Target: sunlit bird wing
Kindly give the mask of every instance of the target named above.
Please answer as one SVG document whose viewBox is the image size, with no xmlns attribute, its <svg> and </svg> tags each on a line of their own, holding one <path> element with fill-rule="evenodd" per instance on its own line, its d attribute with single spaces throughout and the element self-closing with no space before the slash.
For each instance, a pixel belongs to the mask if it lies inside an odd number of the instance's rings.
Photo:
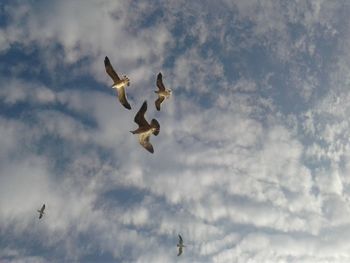
<svg viewBox="0 0 350 263">
<path fill-rule="evenodd" d="M 140 140 L 140 144 L 147 150 L 151 153 L 154 153 L 154 150 L 152 145 L 149 141 L 150 136 L 146 136 L 148 137 L 145 137 L 141 139 Z"/>
<path fill-rule="evenodd" d="M 105 68 L 106 71 L 109 76 L 113 79 L 114 83 L 117 83 L 115 82 L 120 81 L 120 79 L 118 75 L 115 71 L 110 62 L 109 58 L 106 56 L 104 60 Z"/>
<path fill-rule="evenodd" d="M 118 90 L 118 96 L 119 100 L 124 107 L 128 109 L 131 109 L 131 107 L 127 100 L 126 95 L 126 93 L 124 87 L 119 87 Z"/>
<path fill-rule="evenodd" d="M 158 97 L 158 98 L 155 102 L 156 109 L 159 111 L 160 111 L 160 107 L 162 102 L 163 102 L 165 98 L 163 97 Z"/>
<path fill-rule="evenodd" d="M 157 87 L 158 87 L 160 91 L 165 91 L 165 89 L 162 79 L 162 75 L 160 72 L 157 77 L 157 83 L 156 81 Z"/>
</svg>

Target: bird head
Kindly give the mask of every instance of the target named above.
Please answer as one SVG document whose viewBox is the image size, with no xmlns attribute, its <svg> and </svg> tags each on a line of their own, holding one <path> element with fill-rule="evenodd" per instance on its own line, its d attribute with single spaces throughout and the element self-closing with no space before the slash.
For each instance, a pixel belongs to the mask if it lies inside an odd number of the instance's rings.
<svg viewBox="0 0 350 263">
<path fill-rule="evenodd" d="M 125 75 L 124 74 L 123 79 L 127 84 L 128 87 L 130 84 L 130 79 Z"/>
</svg>

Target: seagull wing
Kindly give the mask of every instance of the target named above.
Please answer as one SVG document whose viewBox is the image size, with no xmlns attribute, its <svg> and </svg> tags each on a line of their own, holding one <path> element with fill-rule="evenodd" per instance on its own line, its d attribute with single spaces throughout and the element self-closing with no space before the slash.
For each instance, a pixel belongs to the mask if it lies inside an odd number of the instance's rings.
<svg viewBox="0 0 350 263">
<path fill-rule="evenodd" d="M 120 79 L 118 75 L 115 71 L 110 62 L 108 57 L 106 56 L 104 60 L 105 68 L 106 71 L 109 76 L 113 79 L 114 83 L 117 83 L 115 82 L 120 81 Z"/>
<path fill-rule="evenodd" d="M 160 111 L 160 106 L 163 101 L 164 101 L 164 97 L 160 97 L 160 95 L 156 101 L 155 100 L 155 105 L 157 110 Z"/>
<path fill-rule="evenodd" d="M 180 234 L 178 235 L 179 239 L 179 244 L 183 245 L 181 244 L 183 244 L 183 240 Z"/>
<path fill-rule="evenodd" d="M 180 256 L 181 255 L 183 251 L 182 247 L 179 247 L 179 250 L 177 256 Z"/>
<path fill-rule="evenodd" d="M 160 131 L 160 126 L 159 122 L 155 119 L 152 119 L 151 122 L 150 126 L 152 127 L 150 128 L 154 128 L 157 130 L 153 131 L 153 133 L 156 137 L 159 133 Z"/>
<path fill-rule="evenodd" d="M 41 209 L 42 213 L 45 209 L 45 205 L 44 203 Z"/>
<path fill-rule="evenodd" d="M 152 145 L 149 140 L 150 136 L 145 137 L 141 137 L 140 135 L 140 140 L 139 140 L 141 145 L 147 150 L 151 153 L 154 153 L 154 150 Z"/>
<path fill-rule="evenodd" d="M 39 218 L 40 219 L 44 216 L 42 215 L 44 214 L 40 213 Z"/>
<path fill-rule="evenodd" d="M 144 115 L 147 110 L 147 101 L 144 101 L 144 102 L 140 109 L 135 116 L 134 121 L 136 123 L 140 126 L 139 127 L 149 126 L 148 122 L 145 120 Z"/>
<path fill-rule="evenodd" d="M 158 88 L 159 88 L 160 91 L 165 91 L 165 89 L 162 79 L 162 75 L 160 72 L 157 76 L 157 83 L 156 83 Z"/>
<path fill-rule="evenodd" d="M 118 90 L 118 96 L 119 100 L 124 107 L 130 110 L 131 108 L 130 104 L 128 102 L 126 97 L 126 93 L 124 87 L 119 87 Z"/>
</svg>

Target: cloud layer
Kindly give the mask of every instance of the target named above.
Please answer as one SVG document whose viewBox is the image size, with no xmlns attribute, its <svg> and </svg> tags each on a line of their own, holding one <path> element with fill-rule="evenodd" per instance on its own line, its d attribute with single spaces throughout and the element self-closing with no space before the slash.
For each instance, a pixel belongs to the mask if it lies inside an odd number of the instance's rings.
<svg viewBox="0 0 350 263">
<path fill-rule="evenodd" d="M 348 49 L 350 34 L 347 16 L 350 6 L 344 1 L 311 0 L 307 1 L 221 1 L 215 5 L 210 1 L 178 1 L 174 2 L 104 1 L 66 1 L 46 2 L 16 1 L 0 4 L 3 18 L 0 22 L 0 57 L 5 63 L 0 66 L 1 89 L 0 146 L 0 259 L 5 262 L 329 262 L 345 262 L 350 259 L 349 156 L 349 83 L 350 60 Z M 151 138 L 155 151 L 154 156 L 145 151 L 130 132 L 136 125 L 132 119 L 144 100 L 148 100 L 147 119 L 157 118 L 161 126 L 160 135 Z M 104 71 L 103 58 L 108 55 L 117 71 L 130 77 L 131 84 L 127 91 L 133 111 L 126 111 L 118 102 L 109 78 Z M 165 84 L 173 90 L 173 96 L 162 105 L 162 112 L 157 112 L 154 107 L 156 74 L 162 71 Z M 182 233 L 186 247 L 182 256 L 176 257 L 177 234 Z M 39 221 L 36 212 L 44 202 L 47 208 L 44 218 Z"/>
</svg>

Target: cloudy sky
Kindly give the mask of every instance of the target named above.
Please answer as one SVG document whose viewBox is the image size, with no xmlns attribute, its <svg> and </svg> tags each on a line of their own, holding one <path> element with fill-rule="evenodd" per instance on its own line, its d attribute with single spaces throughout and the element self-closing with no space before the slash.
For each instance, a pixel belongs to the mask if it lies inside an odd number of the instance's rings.
<svg viewBox="0 0 350 263">
<path fill-rule="evenodd" d="M 0 262 L 161 262 L 350 262 L 350 3 L 346 0 L 223 0 L 166 1 L 64 0 L 59 1 L 2 0 L 0 6 Z M 136 137 L 129 132 L 137 127 L 132 119 L 144 100 L 148 101 L 147 119 L 157 118 L 161 126 L 160 135 L 150 137 L 156 153 L 150 154 L 140 146 Z M 109 57 L 116 70 L 130 78 L 131 84 L 127 91 L 132 110 L 128 111 L 119 103 L 103 64 L 104 56 Z M 165 85 L 173 90 L 172 97 L 163 104 L 160 113 L 154 108 L 157 72 L 162 72 Z M 177 233 L 182 235 L 187 246 L 182 256 L 177 258 Z M 45 203 L 46 215 L 39 221 L 37 211 Z"/>
</svg>

